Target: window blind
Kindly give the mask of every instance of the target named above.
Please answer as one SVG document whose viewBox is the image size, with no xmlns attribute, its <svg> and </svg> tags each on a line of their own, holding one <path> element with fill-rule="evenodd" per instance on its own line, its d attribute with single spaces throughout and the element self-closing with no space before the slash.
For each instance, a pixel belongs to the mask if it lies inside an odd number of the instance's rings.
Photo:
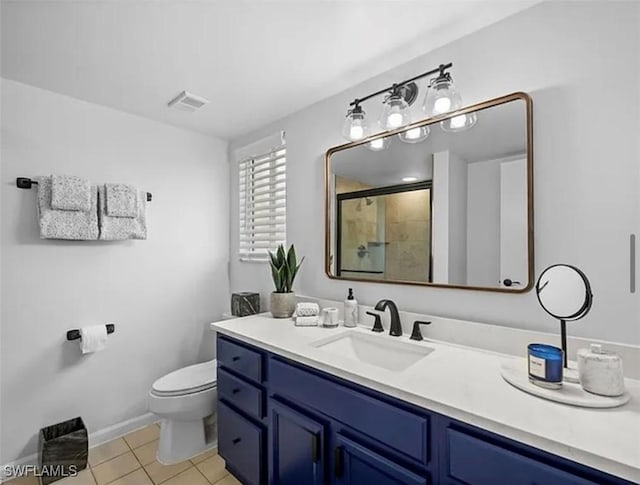
<svg viewBox="0 0 640 485">
<path fill-rule="evenodd" d="M 245 261 L 268 261 L 267 251 L 273 251 L 281 244 L 285 244 L 286 240 L 286 149 L 285 145 L 280 145 L 261 155 L 252 157 L 242 160 L 239 164 L 239 203 L 240 210 L 239 259 Z"/>
</svg>

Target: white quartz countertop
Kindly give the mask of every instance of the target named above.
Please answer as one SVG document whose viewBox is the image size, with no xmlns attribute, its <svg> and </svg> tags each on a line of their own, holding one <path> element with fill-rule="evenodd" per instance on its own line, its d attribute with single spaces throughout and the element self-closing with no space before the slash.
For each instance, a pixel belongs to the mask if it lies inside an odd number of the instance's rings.
<svg viewBox="0 0 640 485">
<path fill-rule="evenodd" d="M 291 319 L 278 319 L 262 314 L 254 316 L 212 323 L 213 330 L 361 385 L 390 395 L 432 411 L 437 412 L 577 462 L 635 482 L 640 482 L 640 381 L 626 379 L 627 390 L 631 395 L 631 401 L 620 408 L 602 409 L 588 409 L 548 401 L 518 390 L 502 379 L 500 371 L 501 364 L 513 356 L 426 339 L 421 342 L 410 341 L 407 335 L 392 337 L 387 334 L 374 334 L 367 328 L 348 329 L 343 327 L 328 329 L 320 327 L 295 327 Z M 383 339 L 393 339 L 436 350 L 404 371 L 391 371 L 313 347 L 312 343 L 343 332 L 361 332 Z"/>
</svg>

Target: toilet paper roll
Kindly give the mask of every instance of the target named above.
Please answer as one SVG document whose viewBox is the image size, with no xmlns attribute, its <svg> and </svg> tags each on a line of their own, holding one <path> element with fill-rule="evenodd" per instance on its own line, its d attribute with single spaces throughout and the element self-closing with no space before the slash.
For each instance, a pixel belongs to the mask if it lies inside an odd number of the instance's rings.
<svg viewBox="0 0 640 485">
<path fill-rule="evenodd" d="M 95 325 L 93 326 L 88 326 L 80 328 L 80 346 L 83 354 L 95 352 L 103 350 L 106 346 L 107 338 L 107 329 L 105 325 Z"/>
<path fill-rule="evenodd" d="M 334 307 L 327 307 L 322 310 L 323 320 L 323 326 L 328 327 L 333 327 L 337 326 L 339 321 L 338 318 L 338 309 Z"/>
</svg>

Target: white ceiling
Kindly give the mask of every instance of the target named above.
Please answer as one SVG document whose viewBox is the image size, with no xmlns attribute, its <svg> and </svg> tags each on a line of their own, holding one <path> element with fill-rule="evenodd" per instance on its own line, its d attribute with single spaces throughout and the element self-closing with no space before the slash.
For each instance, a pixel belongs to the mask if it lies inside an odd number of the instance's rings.
<svg viewBox="0 0 640 485">
<path fill-rule="evenodd" d="M 173 1 L 161 0 L 44 1 L 1 0 L 2 77 L 170 124 L 229 139 L 250 131 L 354 85 L 437 47 L 537 3 L 532 0 L 429 0 L 419 1 L 385 0 L 292 0 L 288 1 L 248 0 Z M 209 99 L 211 103 L 194 114 L 167 109 L 166 103 L 184 89 Z"/>
</svg>

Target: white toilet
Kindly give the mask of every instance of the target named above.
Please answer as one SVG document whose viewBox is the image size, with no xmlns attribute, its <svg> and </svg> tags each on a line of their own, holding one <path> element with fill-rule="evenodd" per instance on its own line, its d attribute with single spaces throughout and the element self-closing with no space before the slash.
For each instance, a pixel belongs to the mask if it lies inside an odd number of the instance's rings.
<svg viewBox="0 0 640 485">
<path fill-rule="evenodd" d="M 155 381 L 149 393 L 148 400 L 149 410 L 162 418 L 160 438 L 156 460 L 164 464 L 171 464 L 180 462 L 201 453 L 214 444 L 215 440 L 205 428 L 211 421 L 210 417 L 215 417 L 217 398 L 217 360 L 212 360 L 204 363 L 188 366 L 170 373 Z"/>
</svg>

